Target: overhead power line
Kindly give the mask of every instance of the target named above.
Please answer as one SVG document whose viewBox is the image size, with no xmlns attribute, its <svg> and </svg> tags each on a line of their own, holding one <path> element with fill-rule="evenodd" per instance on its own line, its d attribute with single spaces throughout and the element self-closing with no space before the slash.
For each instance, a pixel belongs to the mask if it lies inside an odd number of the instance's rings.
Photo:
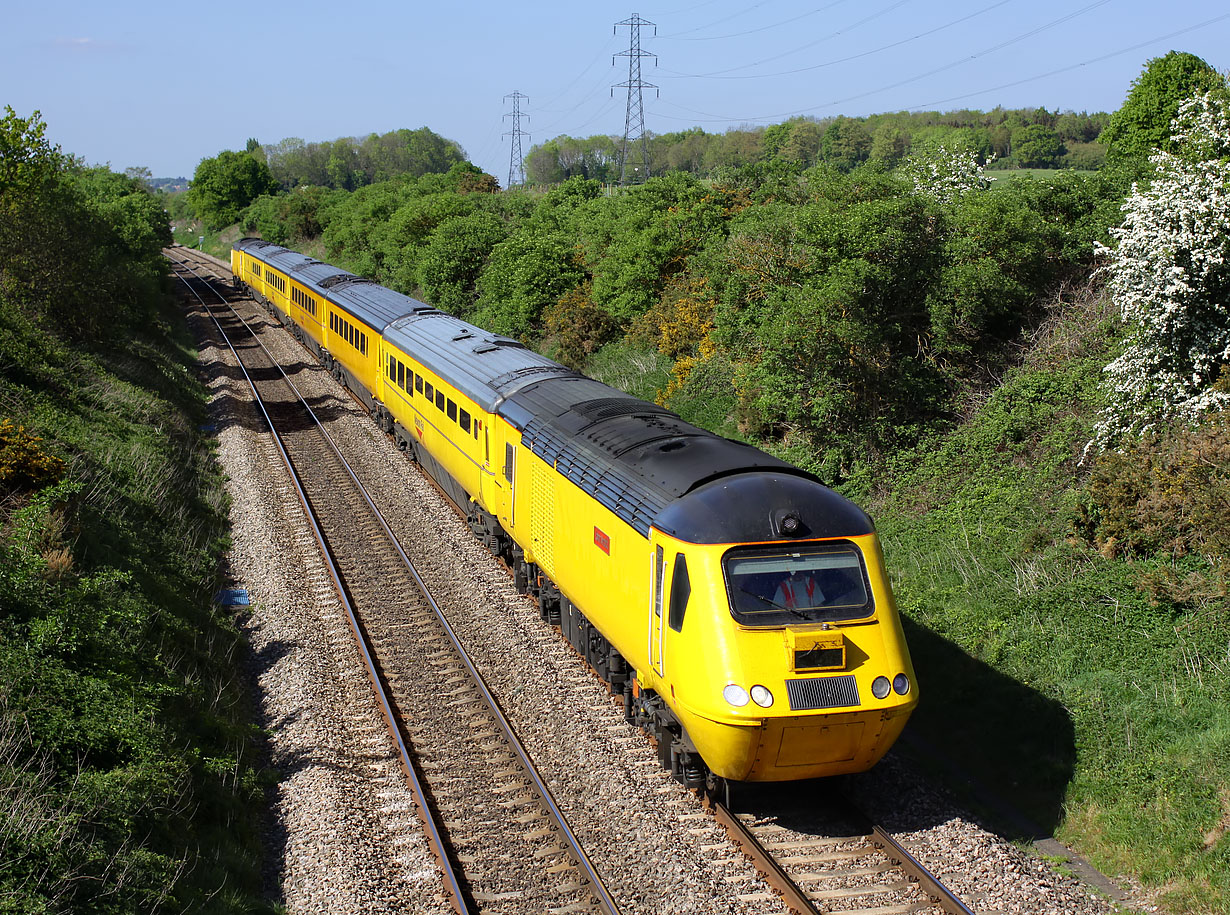
<svg viewBox="0 0 1230 915">
<path fill-rule="evenodd" d="M 766 74 L 722 75 L 733 71 L 719 71 L 709 74 L 687 74 L 665 69 L 669 79 L 687 78 L 733 80 L 743 80 L 772 78 L 808 72 L 860 59 L 893 49 L 963 23 L 985 13 L 1015 1 L 1013 0 L 996 0 L 998 1 L 966 15 L 914 35 L 862 52 L 808 66 Z M 770 62 L 796 53 L 800 48 L 759 63 Z M 842 33 L 833 33 L 833 37 Z"/>
<path fill-rule="evenodd" d="M 1161 41 L 1165 41 L 1183 34 L 1204 28 L 1230 18 L 1230 12 L 1190 26 L 1125 47 L 1078 63 L 1055 69 L 1036 75 L 942 100 L 921 105 L 908 106 L 906 110 L 923 110 L 938 105 L 1008 88 L 1073 70 L 1143 48 Z"/>
<path fill-rule="evenodd" d="M 796 110 L 753 117 L 737 117 L 721 116 L 706 112 L 690 111 L 713 121 L 732 123 L 749 123 L 759 121 L 772 121 L 796 116 L 833 107 L 916 82 L 939 73 L 976 60 L 984 56 L 1025 40 L 1111 2 L 1111 0 L 1095 0 L 1095 2 L 1036 27 L 1026 32 L 1000 42 L 994 45 L 932 69 L 885 85 L 821 104 Z"/>
</svg>

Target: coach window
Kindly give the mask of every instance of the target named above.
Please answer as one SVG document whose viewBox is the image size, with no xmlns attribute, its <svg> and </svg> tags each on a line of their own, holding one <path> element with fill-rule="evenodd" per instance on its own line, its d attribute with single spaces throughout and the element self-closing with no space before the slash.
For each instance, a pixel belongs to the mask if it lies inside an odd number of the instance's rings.
<svg viewBox="0 0 1230 915">
<path fill-rule="evenodd" d="M 403 363 L 397 362 L 397 385 L 404 390 L 405 386 L 405 372 Z"/>
<path fill-rule="evenodd" d="M 675 560 L 670 599 L 668 622 L 671 628 L 677 632 L 681 631 L 690 594 L 690 583 L 685 555 L 677 552 Z"/>
<path fill-rule="evenodd" d="M 465 432 L 470 432 L 471 426 L 471 418 L 468 412 L 463 407 L 459 412 L 459 422 L 461 429 Z"/>
<path fill-rule="evenodd" d="M 446 402 L 446 412 L 449 419 L 453 421 L 457 421 L 457 408 L 455 403 L 450 398 Z"/>
<path fill-rule="evenodd" d="M 361 352 L 363 355 L 367 355 L 367 337 L 366 333 L 360 333 L 361 347 Z"/>
<path fill-rule="evenodd" d="M 443 412 L 445 408 L 445 397 L 442 391 L 437 389 L 435 395 L 435 404 L 438 409 Z"/>
<path fill-rule="evenodd" d="M 415 389 L 418 393 L 422 394 L 424 390 L 424 384 L 422 376 L 416 373 L 415 376 L 414 385 Z"/>
<path fill-rule="evenodd" d="M 429 402 L 432 402 L 434 399 L 434 388 L 429 382 L 425 382 L 425 391 L 424 395 Z"/>
</svg>

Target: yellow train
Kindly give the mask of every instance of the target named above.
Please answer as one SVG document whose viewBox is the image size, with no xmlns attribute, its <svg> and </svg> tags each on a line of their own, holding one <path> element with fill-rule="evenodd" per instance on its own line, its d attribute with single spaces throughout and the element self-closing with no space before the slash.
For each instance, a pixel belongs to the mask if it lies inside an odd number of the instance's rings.
<svg viewBox="0 0 1230 915">
<path fill-rule="evenodd" d="M 747 445 L 725 439 L 688 424 L 671 412 L 603 385 L 523 347 L 372 282 L 268 242 L 243 238 L 232 249 L 233 278 L 266 304 L 368 408 L 376 422 L 415 458 L 466 515 L 474 533 L 513 567 L 519 589 L 536 597 L 544 619 L 552 622 L 624 700 L 626 715 L 655 736 L 663 763 L 688 785 L 803 779 L 865 770 L 876 763 L 897 738 L 918 700 L 917 686 L 874 527 L 861 510 L 802 471 Z"/>
</svg>

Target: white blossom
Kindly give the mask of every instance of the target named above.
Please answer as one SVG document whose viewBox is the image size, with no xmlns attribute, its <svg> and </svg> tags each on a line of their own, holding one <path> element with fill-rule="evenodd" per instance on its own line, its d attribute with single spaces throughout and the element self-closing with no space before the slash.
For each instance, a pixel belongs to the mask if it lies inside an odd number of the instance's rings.
<svg viewBox="0 0 1230 915">
<path fill-rule="evenodd" d="M 909 156 L 902 164 L 901 172 L 912 181 L 917 192 L 928 195 L 945 205 L 950 204 L 969 190 L 980 190 L 989 187 L 990 181 L 985 177 L 984 168 L 978 161 L 977 154 L 971 150 L 939 146 L 930 154 Z"/>
<path fill-rule="evenodd" d="M 1103 268 L 1127 331 L 1123 353 L 1105 368 L 1109 402 L 1095 431 L 1094 446 L 1107 448 L 1123 437 L 1136 435 L 1175 419 L 1193 420 L 1206 411 L 1230 404 L 1230 394 L 1212 389 L 1224 366 L 1230 365 L 1230 196 L 1230 109 L 1224 99 L 1205 94 L 1182 103 L 1173 126 L 1176 153 L 1159 152 L 1150 158 L 1155 170 L 1151 185 L 1136 188 L 1123 206 L 1124 223 L 1113 231 L 1115 247 L 1098 247 L 1109 263 Z"/>
</svg>

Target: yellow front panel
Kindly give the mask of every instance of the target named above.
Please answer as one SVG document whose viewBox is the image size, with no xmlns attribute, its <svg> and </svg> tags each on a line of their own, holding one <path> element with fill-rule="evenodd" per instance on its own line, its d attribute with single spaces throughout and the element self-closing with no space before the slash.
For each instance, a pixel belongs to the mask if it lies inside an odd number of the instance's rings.
<svg viewBox="0 0 1230 915">
<path fill-rule="evenodd" d="M 875 603 L 875 615 L 864 620 L 753 628 L 737 623 L 731 614 L 720 560 L 732 545 L 693 545 L 653 532 L 668 558 L 680 552 L 687 557 L 692 592 L 681 632 L 665 627 L 662 676 L 638 664 L 638 678 L 670 703 L 710 767 L 721 776 L 741 780 L 776 780 L 805 778 L 865 770 L 880 758 L 900 732 L 917 701 L 917 687 L 894 602 L 885 577 L 878 540 L 874 535 L 850 539 L 862 552 Z M 808 680 L 823 677 L 854 677 L 858 705 L 795 711 L 790 708 L 787 680 Z M 840 648 L 841 669 L 795 670 L 795 651 L 816 648 Z M 749 691 L 754 684 L 767 687 L 775 699 L 767 710 L 751 702 L 738 708 L 723 699 L 723 688 L 732 682 Z M 875 700 L 870 687 L 877 675 L 892 678 L 900 672 L 910 677 L 911 690 L 904 698 L 891 691 L 884 700 Z"/>
</svg>

